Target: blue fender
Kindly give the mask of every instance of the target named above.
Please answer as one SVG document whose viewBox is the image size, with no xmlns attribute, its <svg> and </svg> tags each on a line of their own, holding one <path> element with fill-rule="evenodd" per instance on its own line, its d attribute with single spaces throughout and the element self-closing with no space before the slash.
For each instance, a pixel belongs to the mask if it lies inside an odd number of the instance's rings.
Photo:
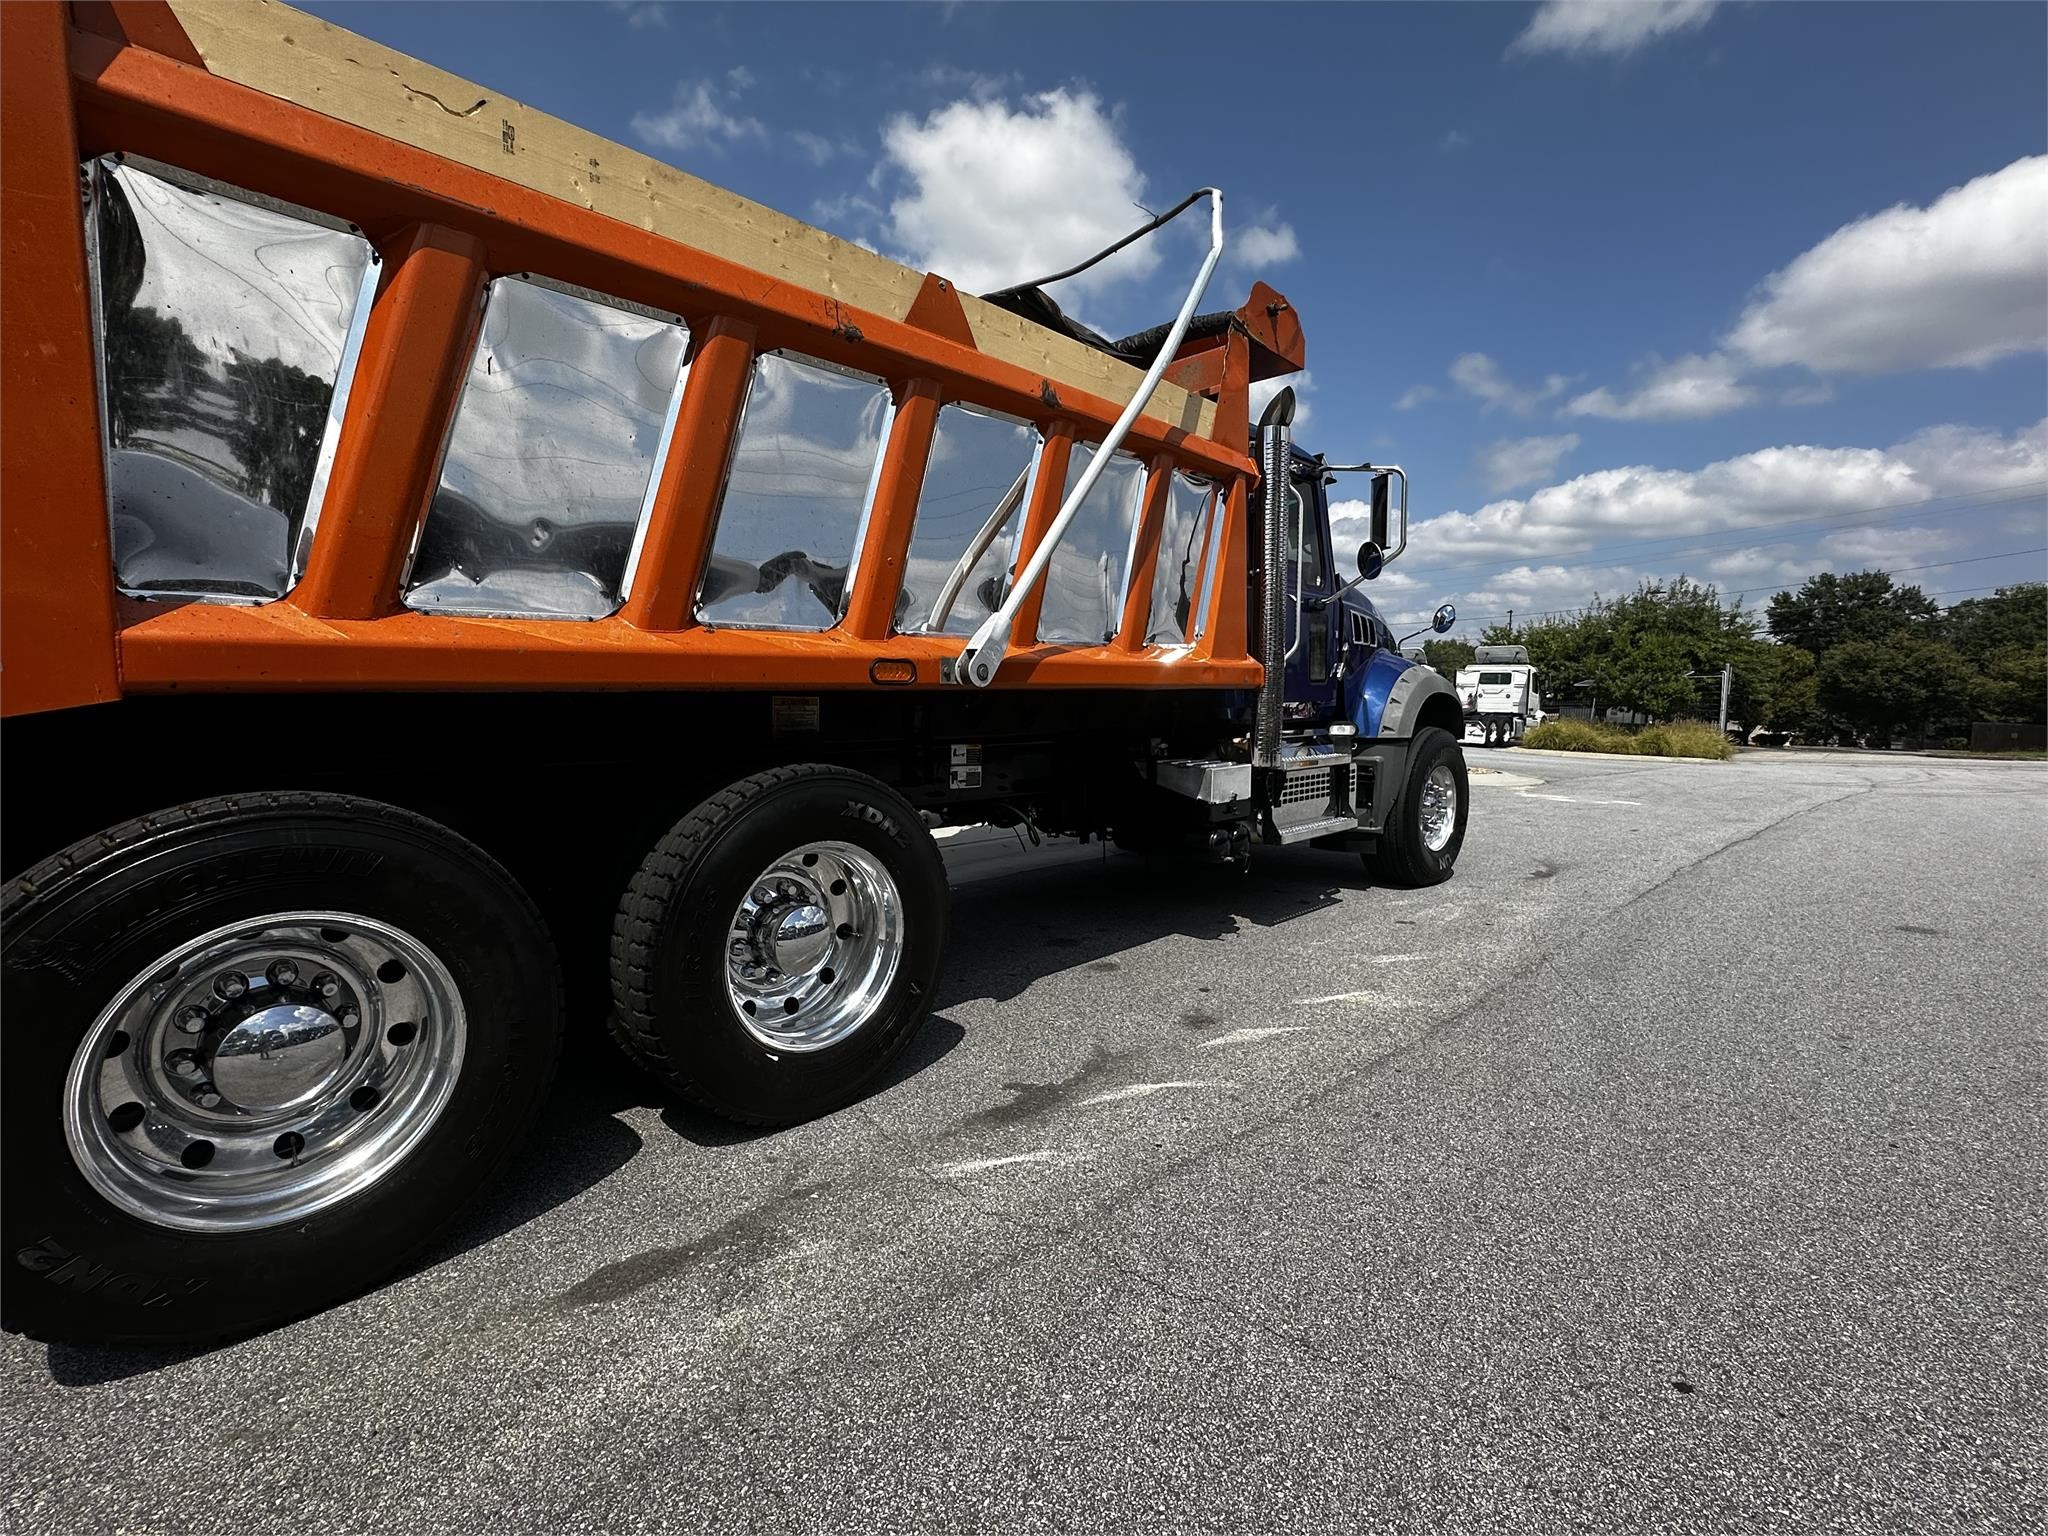
<svg viewBox="0 0 2048 1536">
<path fill-rule="evenodd" d="M 1455 690 L 1433 669 L 1381 647 L 1364 667 L 1347 672 L 1344 682 L 1344 715 L 1356 726 L 1361 742 L 1382 737 L 1403 738 L 1413 735 L 1417 704 L 1428 695 L 1439 692 L 1456 699 Z"/>
</svg>

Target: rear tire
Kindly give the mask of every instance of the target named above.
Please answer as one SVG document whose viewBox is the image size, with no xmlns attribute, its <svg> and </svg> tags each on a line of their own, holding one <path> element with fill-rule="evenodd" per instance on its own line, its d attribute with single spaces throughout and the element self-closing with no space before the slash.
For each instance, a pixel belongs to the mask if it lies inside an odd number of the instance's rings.
<svg viewBox="0 0 2048 1536">
<path fill-rule="evenodd" d="M 744 778 L 701 803 L 661 839 L 628 885 L 615 920 L 612 948 L 613 1034 L 629 1055 L 689 1102 L 744 1124 L 785 1125 L 827 1113 L 865 1092 L 908 1045 L 929 1011 L 945 943 L 949 897 L 938 849 L 914 810 L 885 783 L 849 770 L 815 764 L 773 769 Z"/>
<path fill-rule="evenodd" d="M 1462 749 L 1449 733 L 1437 727 L 1424 727 L 1413 737 L 1404 778 L 1376 847 L 1362 856 L 1369 874 L 1382 883 L 1410 888 L 1436 885 L 1450 878 L 1465 835 L 1469 808 L 1469 781 Z M 1447 809 L 1442 800 L 1447 793 L 1454 797 Z"/>
<path fill-rule="evenodd" d="M 0 894 L 8 1055 L 4 1081 L 6 1328 L 48 1339 L 103 1343 L 201 1341 L 254 1331 L 333 1304 L 381 1279 L 447 1231 L 526 1131 L 546 1092 L 561 1037 L 560 984 L 551 941 L 527 897 L 492 858 L 445 827 L 388 805 L 332 794 L 267 793 L 207 799 L 114 827 L 30 868 Z"/>
</svg>

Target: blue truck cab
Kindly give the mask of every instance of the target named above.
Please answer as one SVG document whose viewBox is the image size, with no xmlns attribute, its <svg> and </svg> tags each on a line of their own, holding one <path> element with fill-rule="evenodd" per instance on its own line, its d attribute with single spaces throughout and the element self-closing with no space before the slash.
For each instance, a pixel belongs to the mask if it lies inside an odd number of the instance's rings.
<svg viewBox="0 0 2048 1536">
<path fill-rule="evenodd" d="M 1293 391 L 1281 390 L 1255 428 L 1253 450 L 1261 466 L 1263 659 L 1269 680 L 1257 702 L 1251 752 L 1260 841 L 1357 850 L 1374 873 L 1394 884 L 1421 885 L 1448 878 L 1463 842 L 1470 794 L 1462 748 L 1463 720 L 1455 689 L 1435 671 L 1400 655 L 1400 642 L 1364 588 L 1407 547 L 1407 479 L 1398 465 L 1335 465 L 1292 444 Z M 1339 563 L 1329 492 L 1347 474 L 1367 477 L 1369 515 L 1352 574 Z M 1447 604 L 1430 627 L 1441 634 L 1456 620 Z"/>
</svg>

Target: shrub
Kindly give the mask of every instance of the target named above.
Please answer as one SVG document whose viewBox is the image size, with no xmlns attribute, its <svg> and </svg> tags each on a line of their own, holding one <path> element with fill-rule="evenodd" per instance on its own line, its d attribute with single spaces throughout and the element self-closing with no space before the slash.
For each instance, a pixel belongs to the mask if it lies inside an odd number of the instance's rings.
<svg viewBox="0 0 2048 1536">
<path fill-rule="evenodd" d="M 1595 752 L 1725 760 L 1734 755 L 1734 747 L 1716 726 L 1702 721 L 1678 721 L 1652 726 L 1632 735 L 1614 728 L 1575 719 L 1549 720 L 1525 734 L 1521 744 L 1537 750 Z"/>
<path fill-rule="evenodd" d="M 1533 749 L 1559 751 L 1610 752 L 1628 754 L 1638 751 L 1636 739 L 1618 730 L 1581 720 L 1570 718 L 1547 721 L 1526 733 L 1521 744 Z"/>
<path fill-rule="evenodd" d="M 1636 736 L 1636 750 L 1645 755 L 1726 760 L 1734 755 L 1734 747 L 1719 728 L 1703 721 L 1683 720 L 1648 727 Z"/>
</svg>

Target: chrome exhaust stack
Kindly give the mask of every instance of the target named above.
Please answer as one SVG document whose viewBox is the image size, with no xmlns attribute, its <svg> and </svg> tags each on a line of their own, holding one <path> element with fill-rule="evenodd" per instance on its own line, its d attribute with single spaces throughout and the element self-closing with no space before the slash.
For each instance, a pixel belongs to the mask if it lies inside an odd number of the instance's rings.
<svg viewBox="0 0 2048 1536">
<path fill-rule="evenodd" d="M 1281 389 L 1263 412 L 1257 428 L 1263 537 L 1260 657 L 1265 674 L 1257 699 L 1253 745 L 1253 765 L 1262 768 L 1280 768 L 1287 643 L 1283 620 L 1287 591 L 1285 564 L 1285 523 L 1291 467 L 1291 425 L 1297 404 L 1292 386 Z"/>
</svg>

